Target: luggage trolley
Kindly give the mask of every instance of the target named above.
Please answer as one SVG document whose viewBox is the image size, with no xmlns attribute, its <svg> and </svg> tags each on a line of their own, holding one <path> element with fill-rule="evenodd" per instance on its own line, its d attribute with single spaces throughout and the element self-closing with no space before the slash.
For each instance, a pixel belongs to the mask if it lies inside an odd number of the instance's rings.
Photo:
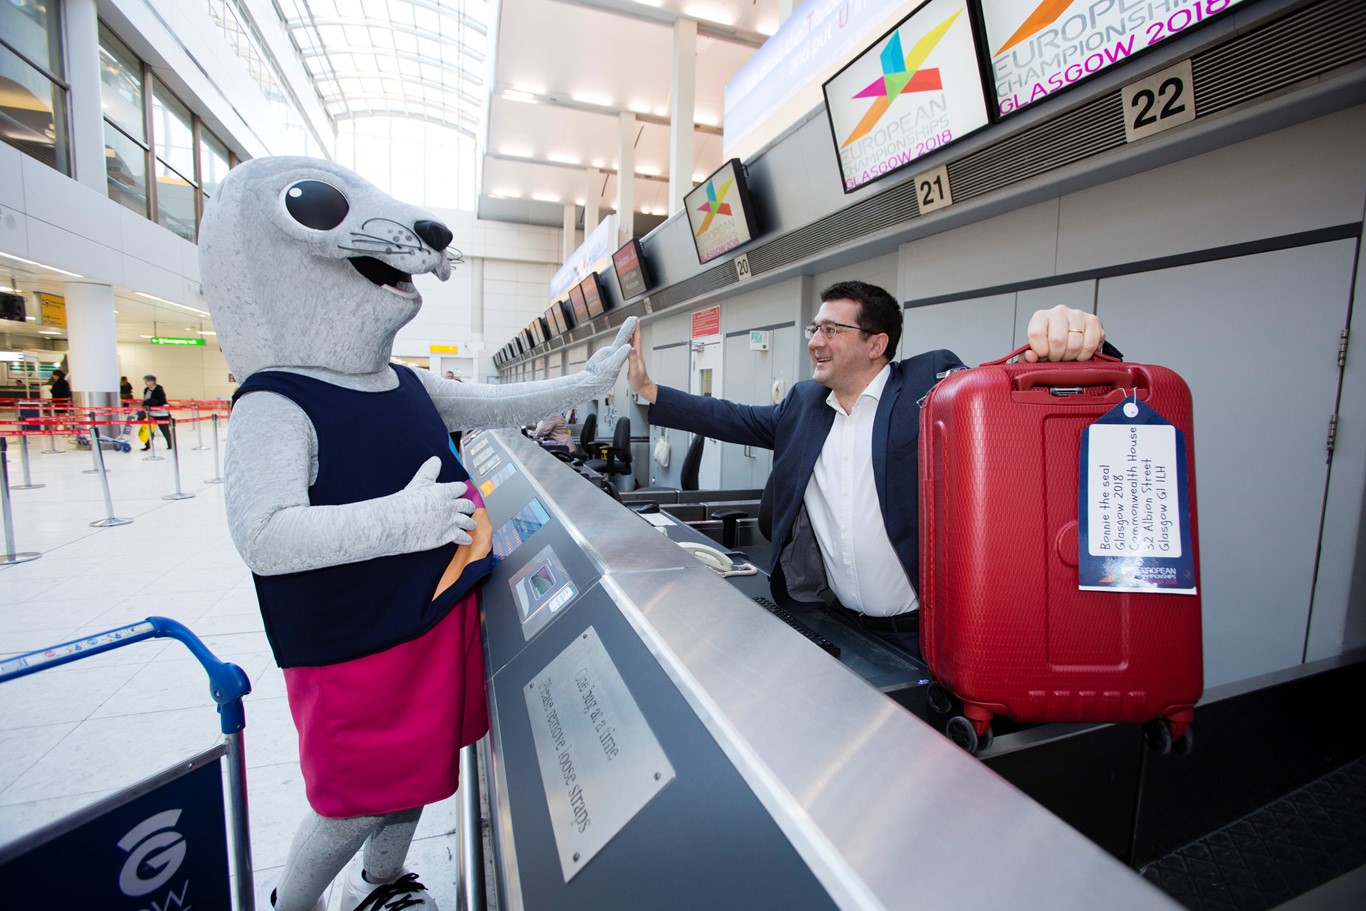
<svg viewBox="0 0 1366 911">
<path fill-rule="evenodd" d="M 150 778 L 42 828 L 0 848 L 0 892 L 17 907 L 40 907 L 56 875 L 73 907 L 114 909 L 156 907 L 186 907 L 255 911 L 242 734 L 245 724 L 243 698 L 252 688 L 243 668 L 219 660 L 187 627 L 169 618 L 153 616 L 136 623 L 0 661 L 0 683 L 151 638 L 168 637 L 182 642 L 206 670 L 225 741 Z M 232 904 L 226 848 L 215 850 L 230 833 L 237 878 L 237 902 Z M 230 819 L 225 821 L 221 770 L 217 761 L 227 755 Z"/>
</svg>

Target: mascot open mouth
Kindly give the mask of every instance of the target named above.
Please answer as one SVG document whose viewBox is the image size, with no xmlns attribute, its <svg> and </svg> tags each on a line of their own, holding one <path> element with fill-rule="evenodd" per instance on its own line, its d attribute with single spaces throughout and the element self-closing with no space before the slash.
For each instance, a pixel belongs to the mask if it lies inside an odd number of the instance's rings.
<svg viewBox="0 0 1366 911">
<path fill-rule="evenodd" d="M 369 256 L 358 256 L 348 260 L 359 273 L 370 282 L 405 297 L 411 297 L 417 294 L 415 286 L 412 282 L 412 275 L 387 264 L 380 260 Z"/>
</svg>

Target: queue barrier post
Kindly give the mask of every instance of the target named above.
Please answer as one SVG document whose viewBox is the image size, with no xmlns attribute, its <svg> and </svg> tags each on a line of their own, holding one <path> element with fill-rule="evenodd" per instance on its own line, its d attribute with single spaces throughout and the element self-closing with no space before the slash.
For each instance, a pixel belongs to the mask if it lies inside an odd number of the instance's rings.
<svg viewBox="0 0 1366 911">
<path fill-rule="evenodd" d="M 168 418 L 172 443 L 171 448 L 173 467 L 173 473 L 175 481 L 175 492 L 161 497 L 167 500 L 179 500 L 193 498 L 195 494 L 182 492 L 180 479 L 179 458 L 180 447 L 176 428 L 176 419 L 172 416 Z"/>
<path fill-rule="evenodd" d="M 45 487 L 45 484 L 32 484 L 31 479 L 29 455 L 27 441 L 27 436 L 20 436 L 23 483 L 19 485 L 14 485 L 11 489 L 36 489 Z"/>
<path fill-rule="evenodd" d="M 221 476 L 219 452 L 219 444 L 218 425 L 219 415 L 216 413 L 211 416 L 212 424 L 212 429 L 214 457 L 214 476 L 204 481 L 207 484 L 221 484 L 225 482 Z"/>
<path fill-rule="evenodd" d="M 153 418 L 150 408 L 148 408 L 146 414 L 148 434 L 148 440 L 146 446 L 149 450 L 149 455 L 142 458 L 145 461 L 160 461 L 165 458 L 157 454 L 156 437 L 159 428 L 157 420 Z"/>
<path fill-rule="evenodd" d="M 130 518 L 115 517 L 100 442 L 100 435 L 98 426 L 95 422 L 95 414 L 91 411 L 91 443 L 98 465 L 97 470 L 99 474 L 106 508 L 106 519 L 89 522 L 90 527 L 107 527 L 131 524 L 134 520 Z"/>
<path fill-rule="evenodd" d="M 208 449 L 203 440 L 201 417 L 199 403 L 192 404 L 192 416 L 196 426 L 197 444 L 193 449 L 196 451 L 200 451 Z"/>
<path fill-rule="evenodd" d="M 0 509 L 3 513 L 3 521 L 5 540 L 5 552 L 0 555 L 0 565 L 10 565 L 35 560 L 43 555 L 38 552 L 16 552 L 15 548 L 12 512 L 9 491 L 7 459 L 7 439 L 0 435 Z"/>
<path fill-rule="evenodd" d="M 51 421 L 48 427 L 49 448 L 41 451 L 41 454 L 55 454 L 65 451 L 56 448 L 56 438 L 57 434 L 56 423 L 55 404 L 51 406 Z"/>
<path fill-rule="evenodd" d="M 104 474 L 107 470 L 104 466 L 102 457 L 99 453 L 98 431 L 94 423 L 96 419 L 96 414 L 92 411 L 89 415 L 91 423 L 90 432 L 90 439 L 92 451 L 92 468 L 82 471 L 86 474 Z"/>
</svg>

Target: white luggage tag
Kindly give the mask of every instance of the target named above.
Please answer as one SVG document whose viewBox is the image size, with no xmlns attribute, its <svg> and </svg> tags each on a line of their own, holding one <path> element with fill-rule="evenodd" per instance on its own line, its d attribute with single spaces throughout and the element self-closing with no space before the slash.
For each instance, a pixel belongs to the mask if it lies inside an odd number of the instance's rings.
<svg viewBox="0 0 1366 911">
<path fill-rule="evenodd" d="M 1138 400 L 1136 391 L 1082 431 L 1079 488 L 1079 590 L 1182 594 L 1197 594 L 1191 533 L 1185 435 L 1146 403 Z"/>
</svg>

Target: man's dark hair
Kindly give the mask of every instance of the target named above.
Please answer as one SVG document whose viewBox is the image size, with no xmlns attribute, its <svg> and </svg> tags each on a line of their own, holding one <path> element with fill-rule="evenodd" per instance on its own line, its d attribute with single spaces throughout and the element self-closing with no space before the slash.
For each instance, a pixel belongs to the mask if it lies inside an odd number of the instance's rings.
<svg viewBox="0 0 1366 911">
<path fill-rule="evenodd" d="M 835 283 L 821 292 L 820 298 L 822 303 L 832 300 L 852 300 L 860 305 L 859 325 L 868 333 L 884 333 L 889 337 L 885 355 L 890 361 L 895 356 L 902 332 L 903 318 L 903 309 L 897 300 L 883 288 L 862 281 L 852 280 Z"/>
</svg>

